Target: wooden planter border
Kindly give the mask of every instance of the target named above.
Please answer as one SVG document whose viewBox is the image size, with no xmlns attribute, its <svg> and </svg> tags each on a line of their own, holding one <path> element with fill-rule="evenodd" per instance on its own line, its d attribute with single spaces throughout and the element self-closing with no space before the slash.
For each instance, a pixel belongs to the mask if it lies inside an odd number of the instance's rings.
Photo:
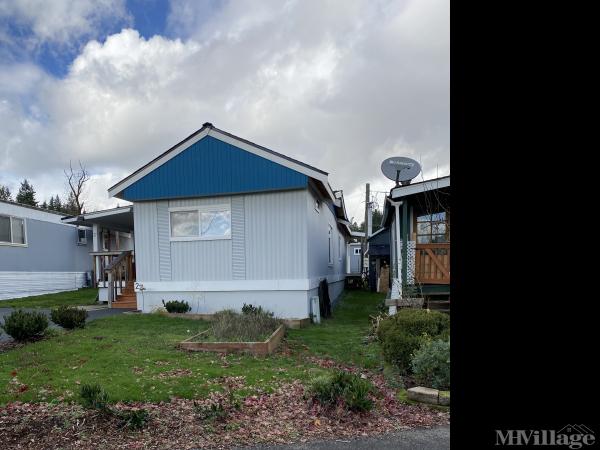
<svg viewBox="0 0 600 450">
<path fill-rule="evenodd" d="M 162 312 L 159 314 L 169 317 L 189 319 L 198 320 L 213 321 L 213 314 L 207 314 L 185 313 L 174 313 Z M 310 318 L 305 318 L 301 319 L 281 319 L 288 328 L 293 329 L 299 329 L 307 327 L 310 323 Z"/>
<path fill-rule="evenodd" d="M 180 348 L 191 351 L 202 351 L 225 352 L 247 351 L 255 355 L 271 355 L 280 343 L 285 333 L 285 325 L 280 325 L 269 337 L 266 341 L 262 342 L 192 342 L 192 340 L 204 334 L 207 334 L 211 330 L 206 330 L 179 343 Z"/>
</svg>

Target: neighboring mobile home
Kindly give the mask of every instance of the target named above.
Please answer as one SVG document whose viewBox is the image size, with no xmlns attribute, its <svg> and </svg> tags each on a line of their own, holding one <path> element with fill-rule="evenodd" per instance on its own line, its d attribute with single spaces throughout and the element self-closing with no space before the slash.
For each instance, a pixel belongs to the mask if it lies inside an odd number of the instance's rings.
<svg viewBox="0 0 600 450">
<path fill-rule="evenodd" d="M 389 241 L 391 270 L 390 277 L 390 299 L 396 299 L 423 296 L 427 301 L 435 297 L 449 305 L 450 265 L 450 176 L 394 187 L 386 199 L 382 223 L 385 229 L 389 231 Z"/>
<path fill-rule="evenodd" d="M 310 318 L 310 297 L 318 295 L 319 281 L 327 278 L 330 298 L 334 301 L 343 291 L 346 272 L 347 244 L 351 237 L 342 192 L 331 190 L 326 172 L 220 130 L 207 123 L 200 129 L 109 189 L 109 195 L 132 202 L 134 251 L 111 264 L 108 271 L 112 280 L 123 281 L 123 272 L 128 278 L 121 295 L 132 296 L 131 284 L 135 280 L 136 307 L 147 313 L 162 305 L 162 300 L 186 300 L 194 313 L 212 313 L 225 308 L 241 309 L 244 303 L 260 305 L 285 318 Z M 95 223 L 89 216 L 66 219 L 72 223 Z M 119 295 L 115 295 L 115 304 L 119 305 Z M 108 211 L 105 220 L 111 220 Z"/>
<path fill-rule="evenodd" d="M 7 201 L 0 200 L 0 300 L 77 289 L 87 284 L 87 274 L 92 268 L 92 261 L 88 254 L 92 239 L 91 230 L 61 223 L 62 214 L 44 209 Z"/>
</svg>

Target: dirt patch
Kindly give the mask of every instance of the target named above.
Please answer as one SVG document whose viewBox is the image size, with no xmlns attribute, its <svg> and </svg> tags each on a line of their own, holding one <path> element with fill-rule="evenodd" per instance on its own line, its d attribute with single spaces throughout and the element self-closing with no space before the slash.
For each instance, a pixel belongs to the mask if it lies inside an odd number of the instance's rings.
<svg viewBox="0 0 600 450">
<path fill-rule="evenodd" d="M 25 345 L 24 343 L 20 343 L 13 340 L 9 340 L 11 341 L 6 341 L 0 342 L 0 353 L 6 352 L 13 349 L 21 347 Z"/>
</svg>

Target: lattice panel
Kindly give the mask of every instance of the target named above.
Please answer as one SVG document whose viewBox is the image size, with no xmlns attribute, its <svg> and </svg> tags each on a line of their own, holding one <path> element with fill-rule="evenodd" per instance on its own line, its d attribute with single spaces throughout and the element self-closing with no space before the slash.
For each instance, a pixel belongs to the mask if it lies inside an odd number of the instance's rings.
<svg viewBox="0 0 600 450">
<path fill-rule="evenodd" d="M 415 261 L 416 245 L 416 241 L 407 241 L 407 256 L 406 261 L 402 261 L 403 264 L 406 264 L 407 273 L 407 277 L 406 284 L 409 285 L 415 285 Z M 403 244 L 400 240 L 400 247 L 403 248 Z"/>
<path fill-rule="evenodd" d="M 415 276 L 414 278 L 415 270 L 415 261 L 416 241 L 408 241 L 407 244 L 407 284 L 411 285 L 415 283 Z"/>
</svg>

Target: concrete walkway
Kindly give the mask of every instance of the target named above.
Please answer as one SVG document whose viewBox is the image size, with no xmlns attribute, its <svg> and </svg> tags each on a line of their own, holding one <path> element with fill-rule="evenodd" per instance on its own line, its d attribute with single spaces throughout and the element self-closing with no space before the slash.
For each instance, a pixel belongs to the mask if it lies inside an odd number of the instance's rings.
<svg viewBox="0 0 600 450">
<path fill-rule="evenodd" d="M 88 310 L 88 315 L 87 322 L 101 318 L 114 315 L 121 314 L 128 311 L 133 311 L 129 309 L 112 309 L 107 307 L 107 305 L 86 305 L 79 307 Z M 50 308 L 22 308 L 26 311 L 35 311 L 44 313 L 48 317 L 49 321 L 50 327 L 58 328 L 59 326 L 53 323 L 50 319 Z M 0 326 L 4 321 L 4 317 L 10 314 L 16 308 L 0 308 Z M 0 335 L 0 342 L 9 341 L 13 339 L 2 330 L 2 332 Z"/>
<path fill-rule="evenodd" d="M 290 450 L 294 449 L 303 450 L 340 450 L 344 449 L 365 450 L 445 450 L 450 448 L 450 427 L 437 427 L 429 429 L 414 429 L 371 437 L 360 437 L 350 440 L 331 440 L 289 445 L 265 446 L 237 448 L 237 450 L 262 449 L 267 450 Z"/>
</svg>

